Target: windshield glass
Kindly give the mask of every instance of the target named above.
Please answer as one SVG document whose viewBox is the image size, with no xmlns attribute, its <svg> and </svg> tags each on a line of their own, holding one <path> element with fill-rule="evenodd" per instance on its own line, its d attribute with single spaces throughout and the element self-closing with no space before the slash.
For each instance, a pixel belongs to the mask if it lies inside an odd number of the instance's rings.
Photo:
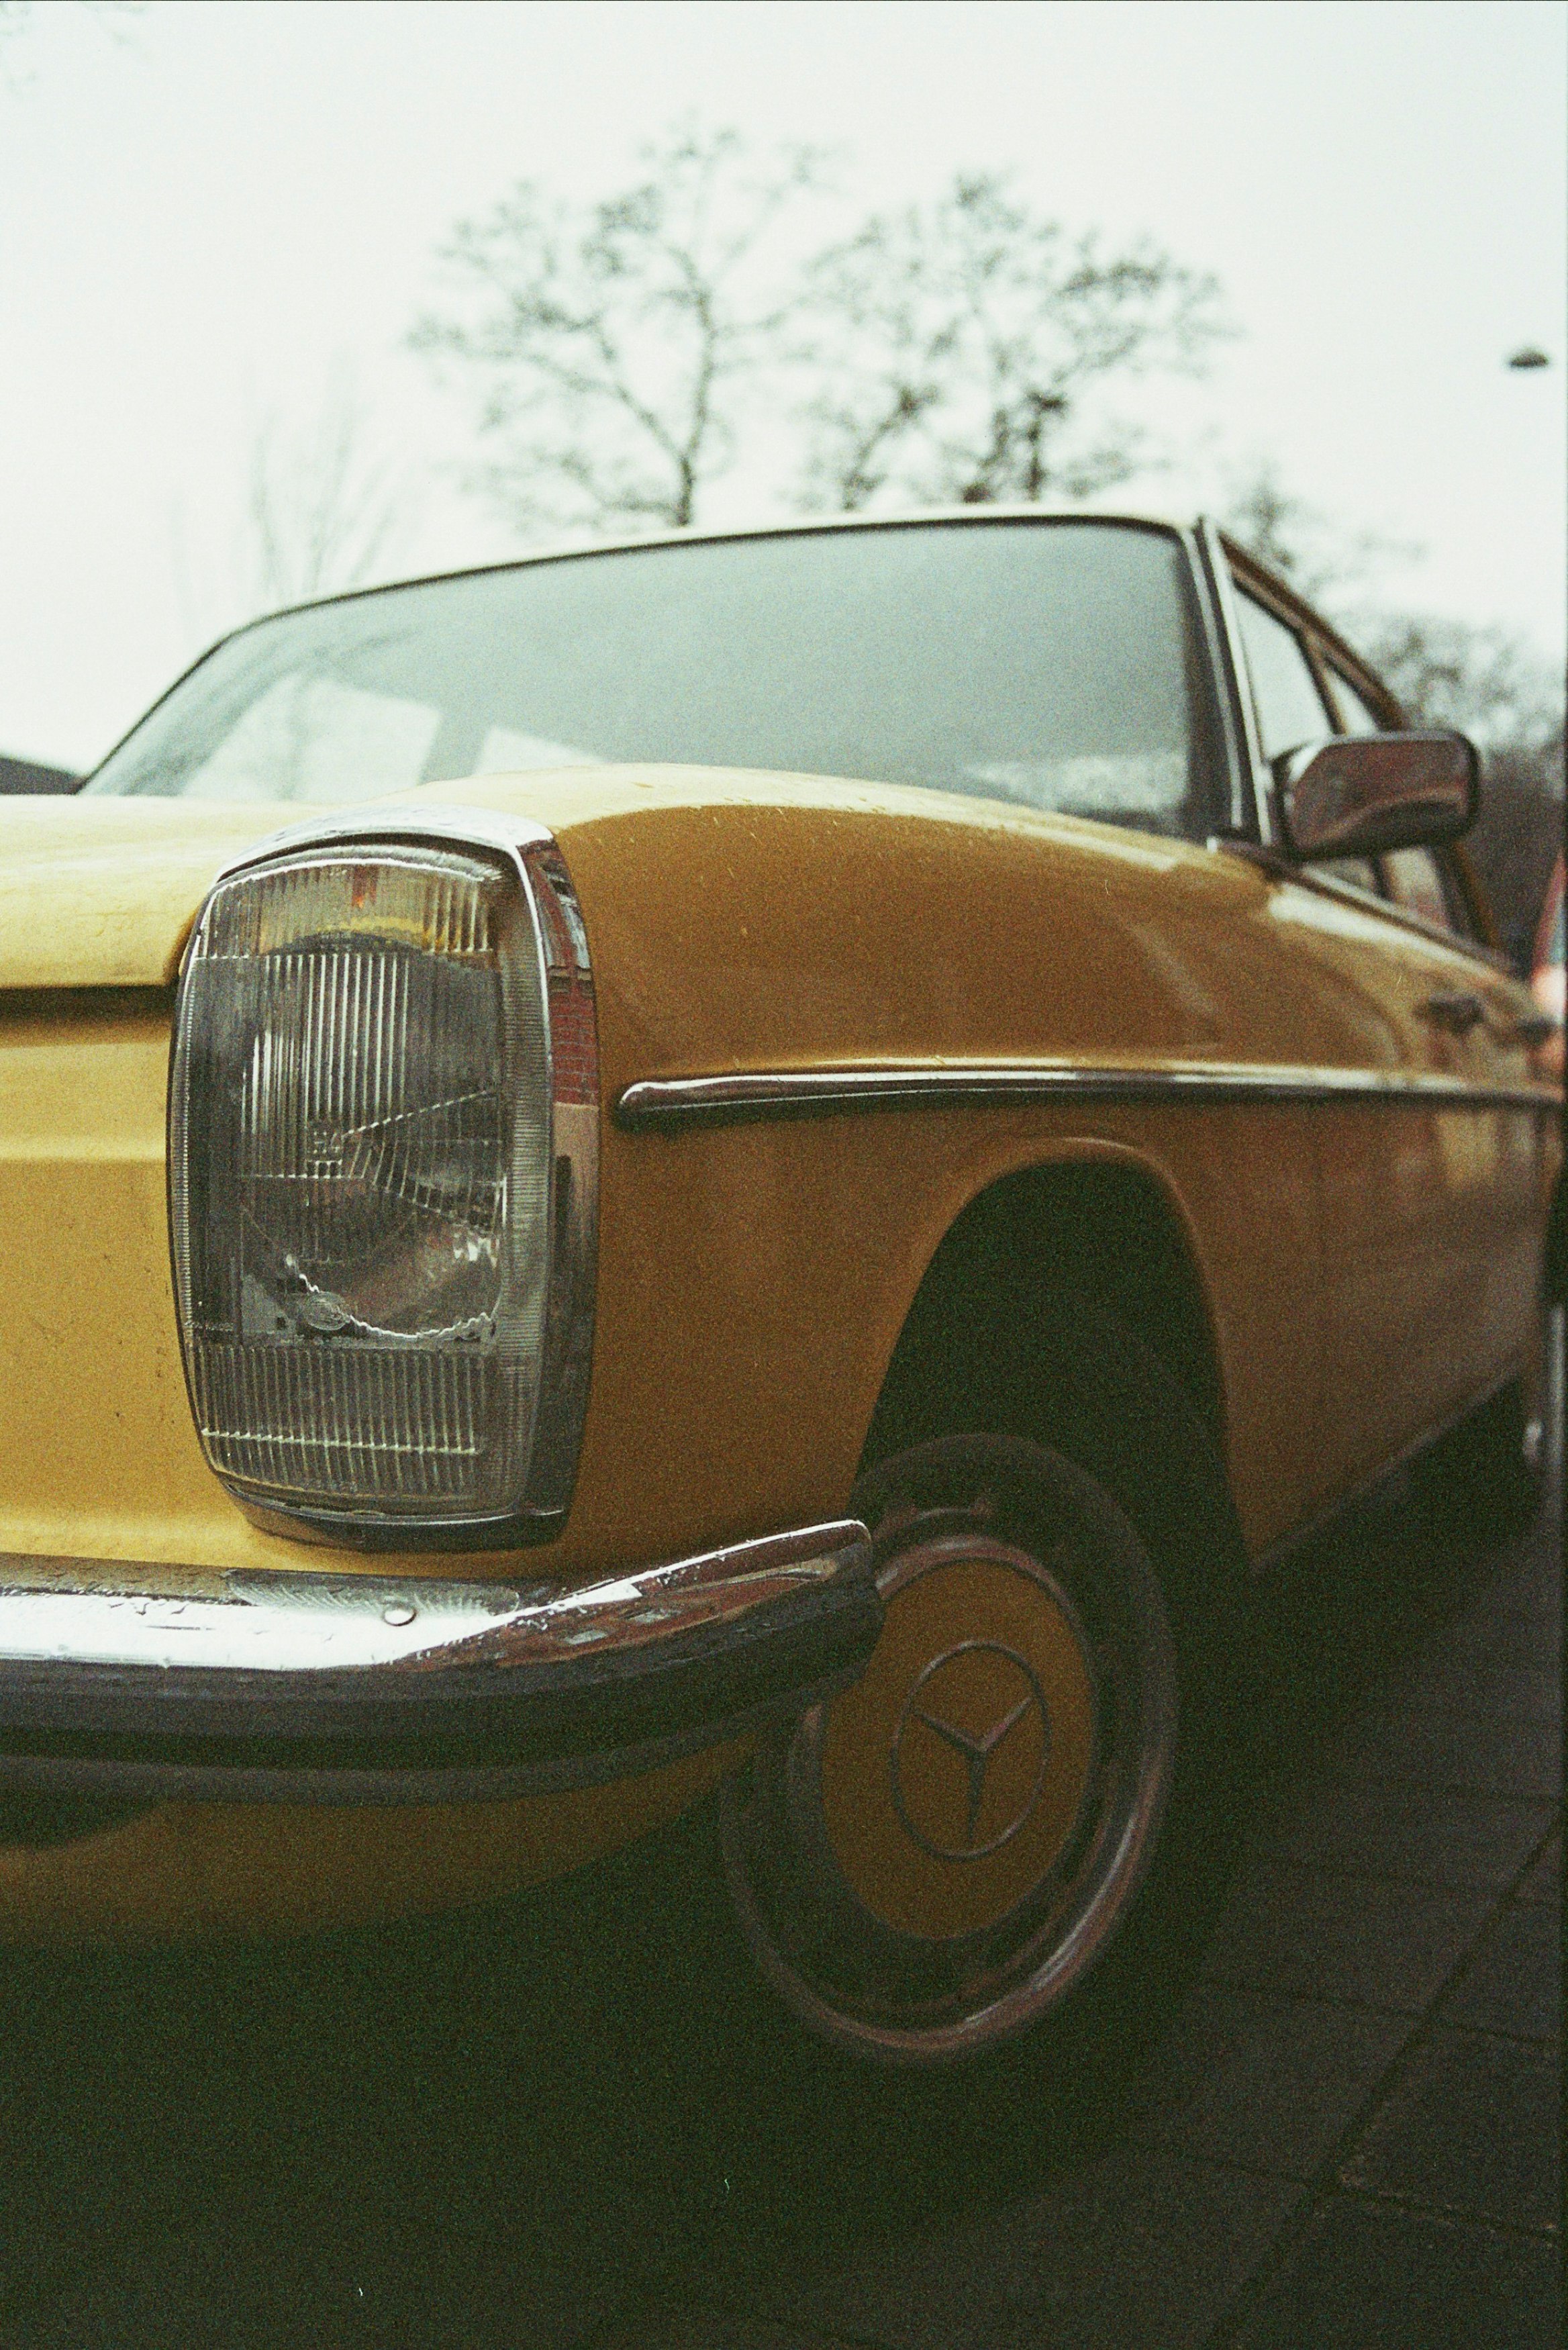
<svg viewBox="0 0 1568 2350">
<path fill-rule="evenodd" d="M 656 761 L 804 772 L 926 786 L 1102 818 L 1151 831 L 1202 835 L 1211 820 L 1194 775 L 1189 682 L 1194 670 L 1182 549 L 1168 531 L 1091 522 L 919 525 L 649 546 L 468 575 L 327 603 L 259 623 L 221 644 L 106 761 L 86 790 L 234 801 L 346 803 L 440 780 L 566 764 Z"/>
</svg>

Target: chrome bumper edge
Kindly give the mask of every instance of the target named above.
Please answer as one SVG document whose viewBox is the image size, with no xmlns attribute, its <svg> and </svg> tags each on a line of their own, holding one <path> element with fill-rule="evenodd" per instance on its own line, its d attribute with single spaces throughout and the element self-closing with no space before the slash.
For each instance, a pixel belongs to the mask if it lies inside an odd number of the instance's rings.
<svg viewBox="0 0 1568 2350">
<path fill-rule="evenodd" d="M 579 1588 L 282 1570 L 241 1574 L 0 1555 L 0 1784 L 77 1788 L 113 1794 L 318 1803 L 423 1803 L 485 1800 L 596 1784 L 656 1768 L 811 1704 L 857 1678 L 876 1640 L 881 1618 L 866 1527 L 847 1519 L 749 1541 Z"/>
</svg>

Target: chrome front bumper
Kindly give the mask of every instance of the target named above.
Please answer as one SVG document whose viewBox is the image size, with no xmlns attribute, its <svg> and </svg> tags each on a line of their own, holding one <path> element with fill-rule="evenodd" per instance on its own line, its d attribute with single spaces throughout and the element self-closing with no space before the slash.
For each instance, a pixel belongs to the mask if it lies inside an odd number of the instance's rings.
<svg viewBox="0 0 1568 2350">
<path fill-rule="evenodd" d="M 284 1571 L 234 1574 L 0 1554 L 0 1784 L 74 1787 L 116 1794 L 324 1803 L 463 1801 L 560 1790 L 639 1773 L 811 1704 L 857 1676 L 876 1642 L 881 1617 L 867 1528 L 843 1520 L 756 1540 L 581 1588 Z"/>
</svg>

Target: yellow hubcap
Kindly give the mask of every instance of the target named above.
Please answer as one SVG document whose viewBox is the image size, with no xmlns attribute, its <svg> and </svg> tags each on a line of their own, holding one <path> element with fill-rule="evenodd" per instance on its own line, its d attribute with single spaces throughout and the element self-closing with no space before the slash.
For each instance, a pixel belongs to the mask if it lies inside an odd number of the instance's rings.
<svg viewBox="0 0 1568 2350">
<path fill-rule="evenodd" d="M 877 1648 L 861 1681 L 832 1704 L 824 1731 L 820 1779 L 826 1828 L 840 1869 L 858 1899 L 888 1926 L 928 1939 L 947 1939 L 994 1925 L 1040 1886 L 1066 1847 L 1085 1805 L 1095 1760 L 1095 1688 L 1080 1630 L 1064 1596 L 1046 1572 L 1023 1551 L 972 1535 L 935 1540 L 909 1560 L 907 1579 L 895 1584 Z"/>
</svg>

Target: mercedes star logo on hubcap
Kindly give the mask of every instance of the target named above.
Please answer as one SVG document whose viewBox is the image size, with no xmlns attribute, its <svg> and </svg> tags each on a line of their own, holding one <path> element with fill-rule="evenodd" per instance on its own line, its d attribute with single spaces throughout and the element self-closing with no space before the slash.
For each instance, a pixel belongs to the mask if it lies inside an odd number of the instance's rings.
<svg viewBox="0 0 1568 2350">
<path fill-rule="evenodd" d="M 919 1673 L 900 1712 L 889 1756 L 892 1795 L 900 1820 L 912 1839 L 937 1858 L 972 1861 L 998 1850 L 1021 1830 L 1033 1812 L 1043 1784 L 1050 1746 L 1050 1715 L 1039 1678 L 1019 1652 L 995 1641 L 971 1640 L 958 1644 L 929 1662 Z M 903 1750 L 910 1723 L 918 1721 L 961 1756 L 969 1773 L 963 1840 L 957 1844 L 940 1841 L 913 1818 L 903 1781 Z M 961 1657 L 986 1655 L 1002 1659 L 1019 1687 L 1016 1700 L 1004 1706 L 978 1735 L 947 1719 L 942 1690 L 929 1685 Z M 1023 1800 L 996 1832 L 976 1841 L 992 1764 L 1033 1713 L 1040 1721 L 1040 1761 Z"/>
</svg>

